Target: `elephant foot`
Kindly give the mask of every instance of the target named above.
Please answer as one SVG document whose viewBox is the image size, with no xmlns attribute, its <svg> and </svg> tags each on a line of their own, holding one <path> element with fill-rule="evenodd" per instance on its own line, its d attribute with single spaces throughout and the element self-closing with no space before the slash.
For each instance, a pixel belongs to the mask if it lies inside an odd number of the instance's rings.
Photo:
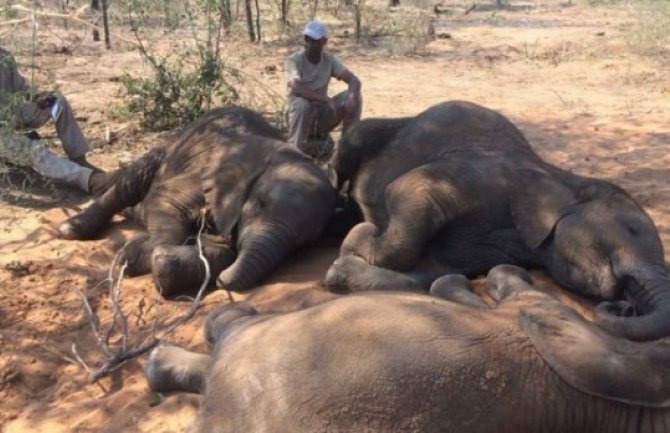
<svg viewBox="0 0 670 433">
<path fill-rule="evenodd" d="M 329 269 L 326 275 L 324 282 L 327 288 L 331 291 L 337 293 L 342 293 L 364 291 L 396 291 L 400 290 L 405 291 L 425 292 L 427 288 L 422 285 L 414 278 L 409 275 L 368 264 L 365 260 L 357 256 L 351 255 L 346 255 L 338 258 Z"/>
<path fill-rule="evenodd" d="M 150 235 L 147 233 L 140 233 L 128 241 L 124 246 L 120 254 L 119 261 L 121 265 L 126 265 L 126 269 L 125 273 L 129 276 L 133 277 L 147 274 L 151 271 L 149 258 L 149 254 L 151 250 L 150 239 Z"/>
<path fill-rule="evenodd" d="M 155 392 L 166 392 L 179 391 L 197 393 L 201 393 L 204 388 L 206 369 L 209 362 L 209 355 L 194 353 L 176 346 L 166 345 L 161 345 L 152 350 L 145 371 L 148 384 L 151 390 Z"/>
<path fill-rule="evenodd" d="M 162 296 L 168 297 L 177 294 L 191 292 L 198 289 L 203 283 L 205 276 L 205 266 L 200 258 L 196 247 L 184 245 L 176 246 L 166 246 L 162 245 L 154 248 L 151 258 L 151 268 L 154 281 Z M 209 286 L 213 281 L 211 274 L 208 283 Z"/>
<path fill-rule="evenodd" d="M 532 286 L 532 281 L 530 276 L 527 271 L 517 266 L 511 265 L 498 265 L 491 269 L 487 276 L 486 286 L 489 294 L 496 302 L 501 302 L 508 297 L 514 294 L 526 291 L 535 291 Z"/>
<path fill-rule="evenodd" d="M 374 224 L 367 222 L 362 222 L 352 228 L 347 235 L 341 246 L 340 255 L 343 256 L 351 255 L 360 257 L 368 263 L 375 264 L 375 241 L 379 234 L 379 229 Z"/>
<path fill-rule="evenodd" d="M 430 294 L 437 297 L 463 305 L 469 306 L 475 308 L 488 309 L 489 307 L 481 298 L 472 291 L 472 284 L 464 275 L 456 274 L 450 274 L 441 277 L 434 281 L 429 290 Z"/>
<path fill-rule="evenodd" d="M 351 255 L 348 255 L 337 258 L 327 271 L 324 282 L 328 290 L 335 293 L 346 293 L 351 291 L 354 284 L 350 277 L 357 272 L 364 272 L 364 270 L 367 265 L 364 260 L 359 257 Z"/>
<path fill-rule="evenodd" d="M 57 230 L 60 238 L 71 240 L 89 240 L 94 239 L 99 236 L 100 232 L 109 224 L 109 219 L 97 213 L 84 211 L 74 216 L 69 218 L 59 226 Z"/>
</svg>

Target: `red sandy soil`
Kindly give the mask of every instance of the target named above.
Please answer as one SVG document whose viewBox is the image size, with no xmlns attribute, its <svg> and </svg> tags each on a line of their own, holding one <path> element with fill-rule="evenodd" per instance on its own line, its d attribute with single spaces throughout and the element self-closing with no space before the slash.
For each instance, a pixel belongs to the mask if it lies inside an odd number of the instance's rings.
<svg viewBox="0 0 670 433">
<path fill-rule="evenodd" d="M 655 220 L 666 248 L 670 243 L 670 123 L 670 73 L 660 57 L 642 57 L 629 47 L 626 37 L 635 26 L 636 10 L 620 6 L 599 9 L 581 5 L 537 4 L 526 10 L 472 12 L 463 16 L 464 6 L 436 26 L 438 38 L 408 55 L 393 56 L 383 47 L 359 48 L 348 38 L 333 36 L 328 44 L 364 82 L 364 117 L 413 115 L 433 104 L 450 99 L 470 100 L 501 111 L 518 124 L 539 154 L 555 164 L 583 175 L 600 177 L 618 183 L 634 195 Z M 100 241 L 70 242 L 56 238 L 54 227 L 86 202 L 86 197 L 70 190 L 38 181 L 32 188 L 5 187 L 0 208 L 0 429 L 5 433 L 32 432 L 183 432 L 193 423 L 200 397 L 188 395 L 154 396 L 148 391 L 142 371 L 146 356 L 129 362 L 96 385 L 89 382 L 86 370 L 71 361 L 73 344 L 81 357 L 94 368 L 102 359 L 75 288 L 87 293 L 103 324 L 110 322 L 111 312 L 105 283 L 114 254 L 135 230 L 121 222 Z M 108 128 L 115 140 L 92 153 L 92 162 L 113 169 L 119 160 L 141 152 L 161 139 L 159 135 L 143 132 L 132 119 L 115 120 L 112 110 L 121 103 L 119 78 L 123 72 L 146 73 L 137 52 L 119 39 L 110 52 L 94 42 L 84 32 L 51 27 L 41 34 L 37 60 L 43 78 L 55 82 L 71 101 L 88 136 L 99 146 Z M 264 309 L 299 307 L 299 302 L 282 304 L 278 298 L 316 285 L 337 253 L 337 247 L 324 245 L 308 248 L 296 254 L 252 294 L 255 304 Z M 149 276 L 122 280 L 122 302 L 133 335 L 149 330 L 158 309 L 162 317 L 172 317 L 187 310 L 189 302 L 161 302 Z M 227 42 L 233 60 L 247 72 L 279 92 L 283 92 L 283 58 L 298 46 L 287 43 L 268 43 L 259 47 L 238 40 Z M 230 298 L 224 291 L 208 295 L 194 320 L 179 329 L 169 340 L 196 350 L 207 350 L 200 327 L 207 312 Z M 533 273 L 539 287 L 559 294 L 559 289 L 542 273 Z M 72 52 L 61 53 L 63 45 Z"/>
</svg>

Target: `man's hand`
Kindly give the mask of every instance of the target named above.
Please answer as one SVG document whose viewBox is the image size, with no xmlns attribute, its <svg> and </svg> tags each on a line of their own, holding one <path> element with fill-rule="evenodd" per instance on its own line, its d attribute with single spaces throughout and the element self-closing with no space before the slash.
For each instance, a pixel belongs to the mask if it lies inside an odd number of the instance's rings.
<svg viewBox="0 0 670 433">
<path fill-rule="evenodd" d="M 34 97 L 34 101 L 38 108 L 43 110 L 50 109 L 54 104 L 57 100 L 57 97 L 50 92 L 38 92 Z"/>
</svg>

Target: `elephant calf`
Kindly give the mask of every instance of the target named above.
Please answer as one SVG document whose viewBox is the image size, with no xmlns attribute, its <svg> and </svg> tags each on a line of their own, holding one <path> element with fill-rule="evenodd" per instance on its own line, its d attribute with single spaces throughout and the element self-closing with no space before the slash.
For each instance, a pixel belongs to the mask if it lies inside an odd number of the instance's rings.
<svg viewBox="0 0 670 433">
<path fill-rule="evenodd" d="M 361 208 L 364 220 L 349 232 L 341 247 L 341 256 L 329 270 L 326 281 L 333 289 L 362 290 L 400 289 L 422 291 L 441 275 L 453 273 L 477 276 L 500 264 L 545 268 L 562 286 L 581 294 L 611 301 L 626 297 L 634 308 L 615 302 L 603 302 L 596 311 L 597 321 L 612 333 L 636 340 L 648 340 L 670 335 L 670 282 L 661 241 L 654 223 L 638 203 L 622 189 L 606 181 L 579 176 L 545 162 L 533 150 L 520 131 L 503 115 L 472 103 L 455 101 L 436 105 L 411 118 L 389 119 L 366 119 L 349 129 L 342 139 L 329 163 L 339 185 L 349 184 L 348 194 Z"/>
<path fill-rule="evenodd" d="M 146 370 L 149 387 L 158 392 L 183 390 L 204 393 L 197 426 L 198 432 L 309 433 L 313 432 L 424 433 L 517 433 L 670 432 L 670 346 L 661 342 L 634 343 L 610 336 L 552 297 L 532 289 L 529 276 L 521 268 L 505 265 L 492 269 L 487 278 L 488 291 L 497 304 L 491 308 L 469 290 L 469 281 L 462 276 L 441 277 L 432 285 L 431 292 L 446 299 L 411 293 L 370 292 L 342 297 L 298 312 L 260 315 L 246 303 L 231 303 L 209 315 L 205 328 L 207 339 L 215 344 L 211 355 L 193 353 L 174 346 L 160 346 L 152 352 Z"/>
<path fill-rule="evenodd" d="M 278 131 L 267 123 L 257 112 L 237 107 L 214 109 L 192 124 L 175 143 L 154 148 L 118 174 L 115 183 L 83 212 L 70 218 L 58 228 L 62 236 L 71 239 L 87 239 L 98 235 L 116 213 L 131 207 L 148 232 L 135 236 L 124 246 L 122 260 L 128 260 L 128 275 L 139 275 L 151 272 L 163 296 L 199 287 L 205 275 L 205 266 L 200 257 L 201 251 L 211 269 L 212 282 L 218 276 L 219 282 L 228 290 L 247 290 L 273 269 L 288 254 L 297 247 L 317 238 L 333 213 L 335 204 L 335 193 L 326 176 L 312 160 L 283 142 Z M 200 237 L 201 249 L 196 245 L 195 236 L 204 225 L 205 231 Z"/>
</svg>

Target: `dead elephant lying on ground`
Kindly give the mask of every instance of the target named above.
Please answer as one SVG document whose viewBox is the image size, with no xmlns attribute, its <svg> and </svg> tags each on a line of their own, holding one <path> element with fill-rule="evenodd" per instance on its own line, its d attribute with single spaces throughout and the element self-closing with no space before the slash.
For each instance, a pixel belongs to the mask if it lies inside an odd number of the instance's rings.
<svg viewBox="0 0 670 433">
<path fill-rule="evenodd" d="M 99 235 L 116 213 L 139 204 L 134 212 L 148 230 L 130 240 L 124 248 L 122 260 L 128 260 L 128 275 L 139 275 L 151 272 L 164 296 L 199 287 L 204 278 L 205 269 L 194 241 L 204 216 L 205 231 L 201 237 L 202 249 L 211 269 L 212 281 L 218 276 L 222 285 L 229 290 L 247 290 L 278 265 L 283 258 L 297 247 L 317 238 L 333 213 L 335 193 L 326 176 L 309 158 L 284 143 L 278 131 L 271 126 L 257 113 L 237 106 L 213 110 L 191 125 L 175 143 L 153 149 L 117 174 L 116 182 L 84 211 L 70 218 L 58 228 L 62 236 L 71 239 L 88 239 Z"/>
<path fill-rule="evenodd" d="M 293 433 L 310 432 L 445 433 L 517 433 L 668 432 L 670 424 L 670 346 L 660 342 L 634 343 L 609 335 L 551 297 L 533 289 L 526 271 L 509 265 L 496 266 L 488 275 L 487 288 L 497 305 L 491 308 L 469 290 L 468 280 L 458 275 L 443 276 L 432 285 L 431 292 L 446 299 L 421 294 L 380 292 L 349 295 L 301 311 L 284 314 L 257 314 L 247 303 L 230 303 L 207 317 L 206 338 L 215 344 L 212 355 L 193 353 L 174 346 L 160 346 L 152 352 L 146 371 L 150 387 L 157 392 L 180 390 L 204 393 L 196 430 L 202 433 L 251 432 Z"/>
<path fill-rule="evenodd" d="M 342 244 L 340 257 L 326 275 L 327 285 L 338 290 L 427 290 L 435 279 L 445 274 L 482 275 L 498 264 L 512 264 L 528 268 L 544 268 L 563 287 L 579 294 L 602 299 L 596 310 L 596 321 L 610 332 L 633 340 L 651 340 L 670 335 L 670 276 L 658 230 L 649 215 L 626 191 L 607 181 L 579 176 L 546 162 L 537 155 L 519 129 L 501 114 L 470 102 L 452 101 L 430 107 L 415 117 L 395 119 L 365 119 L 350 128 L 341 139 L 329 164 L 340 187 L 348 184 L 347 194 L 360 206 L 365 221 L 351 229 Z"/>
</svg>

